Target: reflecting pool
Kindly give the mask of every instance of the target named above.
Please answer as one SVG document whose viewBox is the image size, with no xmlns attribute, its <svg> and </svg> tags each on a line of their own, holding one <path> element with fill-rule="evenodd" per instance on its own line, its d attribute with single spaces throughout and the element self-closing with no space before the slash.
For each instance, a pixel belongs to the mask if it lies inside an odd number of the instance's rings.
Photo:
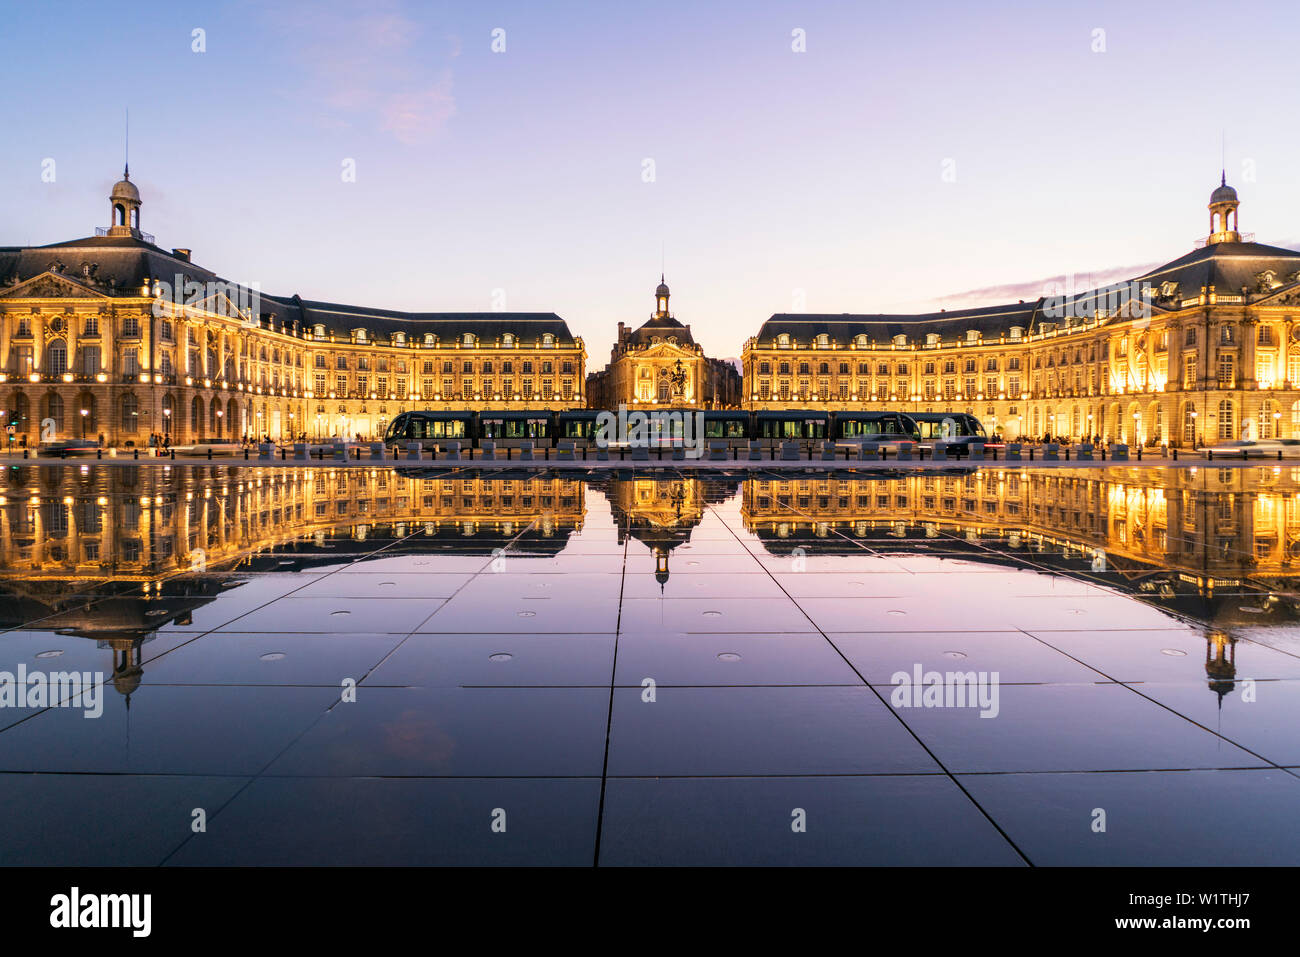
<svg viewBox="0 0 1300 957">
<path fill-rule="evenodd" d="M 1300 788 L 1300 469 L 1280 467 L 677 472 L 670 468 L 617 472 L 91 464 L 8 468 L 0 492 L 0 864 L 348 864 L 1300 864 Z"/>
</svg>

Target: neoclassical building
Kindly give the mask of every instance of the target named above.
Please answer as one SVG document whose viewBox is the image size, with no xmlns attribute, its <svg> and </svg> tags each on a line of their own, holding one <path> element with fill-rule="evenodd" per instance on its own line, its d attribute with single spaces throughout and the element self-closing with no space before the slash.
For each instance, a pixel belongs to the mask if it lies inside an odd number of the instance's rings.
<svg viewBox="0 0 1300 957">
<path fill-rule="evenodd" d="M 848 408 L 970 412 L 1007 438 L 1099 435 L 1108 440 L 1189 445 L 1243 437 L 1300 436 L 1300 252 L 1256 243 L 1237 229 L 1238 195 L 1223 179 L 1210 197 L 1208 237 L 1186 254 L 1127 283 L 1004 305 L 913 315 L 773 315 L 743 347 L 745 408 Z"/>
<path fill-rule="evenodd" d="M 702 347 L 695 342 L 689 326 L 678 321 L 669 310 L 670 291 L 662 276 L 655 292 L 655 310 L 650 319 L 634 330 L 620 322 L 608 365 L 588 378 L 588 397 L 593 408 L 615 409 L 620 405 L 632 405 L 684 408 L 736 408 L 740 401 L 740 376 L 730 363 L 706 356 Z"/>
<path fill-rule="evenodd" d="M 201 437 L 378 436 L 396 413 L 414 408 L 566 409 L 584 407 L 585 346 L 554 313 L 408 313 L 269 295 L 195 265 L 188 249 L 162 249 L 140 226 L 141 197 L 127 171 L 110 195 L 111 225 L 90 237 L 38 247 L 0 247 L 0 406 L 14 442 L 33 444 L 43 437 L 103 437 L 108 445 L 143 444 L 150 434 L 168 435 L 174 444 Z"/>
</svg>

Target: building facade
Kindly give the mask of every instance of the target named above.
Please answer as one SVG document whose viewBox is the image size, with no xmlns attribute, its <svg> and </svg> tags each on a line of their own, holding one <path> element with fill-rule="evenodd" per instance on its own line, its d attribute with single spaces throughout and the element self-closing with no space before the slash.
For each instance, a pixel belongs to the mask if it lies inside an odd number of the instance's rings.
<svg viewBox="0 0 1300 957">
<path fill-rule="evenodd" d="M 655 311 L 647 322 L 632 330 L 620 321 L 608 366 L 588 378 L 588 397 L 593 408 L 616 409 L 621 405 L 672 408 L 737 408 L 741 399 L 739 372 L 727 361 L 708 357 L 694 339 L 689 326 L 681 323 L 669 311 L 670 289 L 662 279 L 655 292 Z"/>
<path fill-rule="evenodd" d="M 892 409 L 904 411 L 969 412 L 1006 439 L 1056 437 L 1191 446 L 1233 438 L 1300 437 L 1300 252 L 1259 244 L 1237 230 L 1237 192 L 1223 180 L 1210 196 L 1210 234 L 1195 250 L 1130 282 L 1007 305 L 915 315 L 773 315 L 743 347 L 745 408 Z"/>
<path fill-rule="evenodd" d="M 13 446 L 52 438 L 101 437 L 109 445 L 142 445 L 154 434 L 179 443 L 203 437 L 378 437 L 395 414 L 418 408 L 559 409 L 584 407 L 585 346 L 554 313 L 406 313 L 267 295 L 195 265 L 188 249 L 164 250 L 140 229 L 140 195 L 128 172 L 110 196 L 112 224 L 92 237 L 46 246 L 0 248 L 0 404 Z"/>
</svg>

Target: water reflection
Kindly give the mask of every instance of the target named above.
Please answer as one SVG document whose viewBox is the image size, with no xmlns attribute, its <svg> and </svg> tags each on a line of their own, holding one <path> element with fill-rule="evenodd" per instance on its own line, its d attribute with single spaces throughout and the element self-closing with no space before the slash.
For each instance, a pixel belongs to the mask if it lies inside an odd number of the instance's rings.
<svg viewBox="0 0 1300 957">
<path fill-rule="evenodd" d="M 593 500 L 614 528 L 619 546 L 632 541 L 650 551 L 659 594 L 664 596 L 679 548 L 690 543 L 711 509 L 734 509 L 755 559 L 810 555 L 830 561 L 926 559 L 957 573 L 973 564 L 1032 572 L 1099 585 L 1165 611 L 1171 627 L 1191 620 L 1204 626 L 1204 678 L 1220 698 L 1234 690 L 1238 636 L 1281 626 L 1284 642 L 1293 642 L 1298 607 L 1294 562 L 1300 557 L 1300 475 L 1293 469 L 986 469 L 958 472 L 727 473 L 415 472 L 386 469 L 83 466 L 60 468 L 10 467 L 0 497 L 0 627 L 88 639 L 111 658 L 113 686 L 129 701 L 141 684 L 145 647 L 164 629 L 193 630 L 195 613 L 264 573 L 326 570 L 380 552 L 387 556 L 551 558 L 565 571 Z M 978 605 L 950 622 L 954 631 L 980 619 Z M 991 580 L 990 605 L 1011 600 Z M 574 630 L 581 630 L 581 604 L 573 605 Z"/>
</svg>

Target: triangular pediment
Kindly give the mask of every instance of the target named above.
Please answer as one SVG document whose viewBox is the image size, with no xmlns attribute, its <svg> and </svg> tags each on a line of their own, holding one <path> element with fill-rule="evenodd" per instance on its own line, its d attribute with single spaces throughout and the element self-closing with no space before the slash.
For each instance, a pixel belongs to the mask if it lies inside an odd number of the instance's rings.
<svg viewBox="0 0 1300 957">
<path fill-rule="evenodd" d="M 696 358 L 696 352 L 679 344 L 674 344 L 666 342 L 658 342 L 638 350 L 636 354 L 640 357 L 656 358 L 660 357 L 683 358 Z"/>
<path fill-rule="evenodd" d="M 109 299 L 106 294 L 92 289 L 66 276 L 47 271 L 13 286 L 0 288 L 0 299 L 30 298 L 35 299 Z"/>
<path fill-rule="evenodd" d="M 1257 301 L 1251 305 L 1283 306 L 1300 305 L 1300 271 L 1288 277 L 1290 281 L 1276 289 L 1273 293 Z"/>
<path fill-rule="evenodd" d="M 227 295 L 223 292 L 218 291 L 204 299 L 193 303 L 186 303 L 186 309 L 230 318 L 237 318 L 248 319 L 247 310 L 242 308 Z"/>
</svg>

